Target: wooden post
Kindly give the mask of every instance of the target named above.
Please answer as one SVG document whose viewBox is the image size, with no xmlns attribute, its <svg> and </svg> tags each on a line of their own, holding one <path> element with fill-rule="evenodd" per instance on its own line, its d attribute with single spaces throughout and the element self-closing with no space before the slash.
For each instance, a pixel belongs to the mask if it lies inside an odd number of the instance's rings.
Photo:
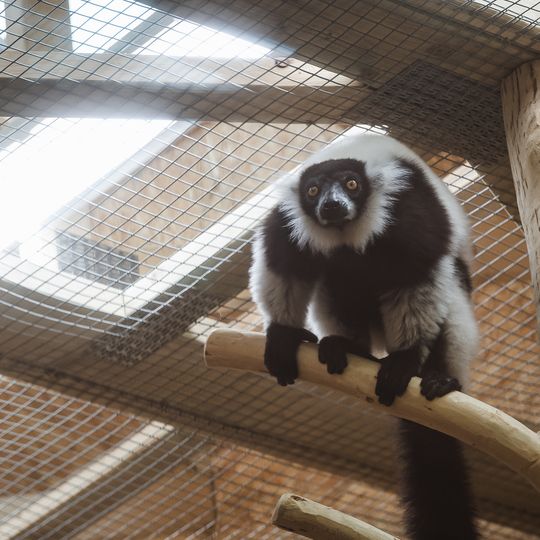
<svg viewBox="0 0 540 540">
<path fill-rule="evenodd" d="M 517 200 L 528 248 L 532 281 L 534 286 L 537 306 L 537 319 L 540 324 L 540 59 L 519 67 L 503 81 L 501 90 L 505 130 Z M 540 326 L 537 326 L 540 335 Z"/>
<path fill-rule="evenodd" d="M 275 508 L 272 518 L 272 523 L 281 528 L 315 540 L 331 539 L 336 540 L 398 540 L 397 538 L 365 522 L 339 511 L 297 495 L 287 493 L 281 496 Z"/>
<path fill-rule="evenodd" d="M 540 437 L 515 419 L 501 411 L 461 392 L 454 392 L 430 402 L 420 394 L 420 378 L 413 377 L 405 394 L 390 407 L 379 404 L 374 391 L 379 365 L 375 362 L 348 354 L 349 364 L 343 375 L 328 375 L 325 366 L 318 361 L 316 345 L 306 343 L 300 346 L 298 354 L 299 379 L 318 384 L 352 395 L 363 401 L 368 405 L 393 416 L 407 419 L 448 434 L 498 459 L 530 481 L 540 492 Z M 265 338 L 263 334 L 241 332 L 229 330 L 216 330 L 208 338 L 205 348 L 205 358 L 207 366 L 238 369 L 266 373 L 263 361 Z"/>
</svg>

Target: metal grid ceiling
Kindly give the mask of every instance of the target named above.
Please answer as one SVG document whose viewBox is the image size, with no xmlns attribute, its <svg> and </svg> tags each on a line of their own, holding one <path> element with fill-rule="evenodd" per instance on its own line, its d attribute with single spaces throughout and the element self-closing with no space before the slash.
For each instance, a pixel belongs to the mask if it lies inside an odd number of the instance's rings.
<svg viewBox="0 0 540 540">
<path fill-rule="evenodd" d="M 345 397 L 304 383 L 285 389 L 256 375 L 207 370 L 202 364 L 202 342 L 215 326 L 260 330 L 260 320 L 246 290 L 251 232 L 272 202 L 268 187 L 324 144 L 353 131 L 388 132 L 416 149 L 450 187 L 470 215 L 475 245 L 475 305 L 483 336 L 482 351 L 474 363 L 470 392 L 539 431 L 539 375 L 535 320 L 526 246 L 516 207 L 501 118 L 499 84 L 516 66 L 539 56 L 540 4 L 534 1 L 343 0 L 247 1 L 15 0 L 0 3 L 0 183 L 2 187 L 0 241 L 0 379 L 2 436 L 0 440 L 0 538 L 293 538 L 269 525 L 271 510 L 281 492 L 294 491 L 360 517 L 396 535 L 403 533 L 397 496 L 392 422 Z M 469 452 L 484 538 L 531 539 L 540 531 L 540 500 L 523 480 L 485 456 Z"/>
</svg>

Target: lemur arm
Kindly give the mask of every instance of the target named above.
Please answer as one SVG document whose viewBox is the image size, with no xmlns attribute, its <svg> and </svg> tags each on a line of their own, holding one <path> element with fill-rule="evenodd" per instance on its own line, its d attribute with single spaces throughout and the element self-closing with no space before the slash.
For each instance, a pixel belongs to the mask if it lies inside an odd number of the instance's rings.
<svg viewBox="0 0 540 540">
<path fill-rule="evenodd" d="M 318 274 L 319 265 L 315 256 L 309 250 L 301 250 L 294 242 L 285 216 L 279 209 L 275 209 L 268 217 L 255 239 L 253 247 L 253 262 L 250 272 L 250 286 L 253 297 L 264 317 L 267 339 L 265 351 L 265 365 L 269 372 L 276 377 L 280 385 L 293 384 L 298 375 L 296 355 L 300 343 L 304 341 L 317 342 L 317 337 L 312 333 L 304 329 L 309 304 Z"/>
<path fill-rule="evenodd" d="M 391 405 L 395 397 L 403 395 L 411 378 L 418 375 L 422 377 L 421 392 L 429 401 L 452 391 L 461 389 L 461 384 L 467 382 L 468 364 L 475 353 L 478 339 L 476 326 L 468 292 L 455 280 L 450 267 L 447 279 L 441 279 L 441 285 L 426 283 L 414 290 L 401 292 L 383 303 L 383 321 L 390 354 L 382 360 L 377 382 L 376 391 L 381 403 Z M 441 271 L 440 276 L 445 277 Z"/>
</svg>

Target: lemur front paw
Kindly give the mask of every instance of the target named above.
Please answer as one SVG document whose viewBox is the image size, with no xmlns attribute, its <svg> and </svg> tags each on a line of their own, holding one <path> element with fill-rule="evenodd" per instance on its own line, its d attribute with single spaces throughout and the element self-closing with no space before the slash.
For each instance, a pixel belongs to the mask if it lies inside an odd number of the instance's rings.
<svg viewBox="0 0 540 540">
<path fill-rule="evenodd" d="M 302 328 L 291 327 L 275 323 L 271 323 L 267 330 L 267 337 L 264 356 L 264 363 L 269 373 L 277 378 L 277 382 L 281 385 L 293 384 L 298 375 L 297 356 L 298 346 L 305 341 L 316 343 L 319 339 L 314 334 Z"/>
<path fill-rule="evenodd" d="M 342 374 L 348 364 L 347 353 L 352 353 L 370 359 L 378 361 L 367 349 L 358 343 L 351 340 L 345 337 L 336 335 L 333 335 L 322 338 L 319 344 L 318 358 L 320 362 L 327 365 L 327 370 L 329 374 Z"/>
<path fill-rule="evenodd" d="M 329 374 L 342 374 L 347 366 L 348 365 L 347 356 L 349 341 L 347 338 L 340 336 L 333 335 L 322 338 L 319 344 L 318 355 L 319 361 L 327 366 L 327 370 Z"/>
<path fill-rule="evenodd" d="M 418 374 L 419 364 L 416 353 L 411 354 L 409 351 L 397 351 L 392 353 L 387 357 L 380 360 L 381 364 L 377 377 L 375 393 L 379 398 L 379 402 L 384 405 L 391 406 L 396 397 L 402 396 L 405 392 L 412 377 Z"/>
<path fill-rule="evenodd" d="M 443 373 L 435 371 L 432 371 L 425 374 L 421 380 L 420 388 L 421 394 L 425 396 L 427 400 L 431 401 L 436 398 L 441 397 L 453 391 L 461 390 L 461 385 L 457 379 Z"/>
</svg>

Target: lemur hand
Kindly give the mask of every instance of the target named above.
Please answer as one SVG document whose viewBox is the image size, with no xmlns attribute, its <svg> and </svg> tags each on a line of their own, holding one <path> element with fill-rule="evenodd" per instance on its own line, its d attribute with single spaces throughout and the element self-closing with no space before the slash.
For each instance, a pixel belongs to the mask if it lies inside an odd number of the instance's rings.
<svg viewBox="0 0 540 540">
<path fill-rule="evenodd" d="M 277 382 L 281 385 L 293 384 L 298 375 L 297 356 L 297 352 L 300 344 L 305 341 L 316 343 L 319 339 L 314 334 L 302 328 L 297 328 L 283 325 L 276 323 L 271 323 L 268 328 L 266 333 L 267 337 L 264 356 L 264 363 L 269 373 L 277 378 Z"/>
<path fill-rule="evenodd" d="M 431 401 L 436 398 L 441 397 L 453 391 L 461 390 L 461 385 L 457 379 L 439 371 L 429 371 L 423 375 L 420 386 L 421 390 L 421 394 L 425 396 L 427 400 Z"/>
<path fill-rule="evenodd" d="M 345 337 L 336 335 L 332 335 L 322 338 L 319 344 L 319 348 L 318 357 L 320 362 L 327 365 L 327 370 L 329 374 L 342 374 L 348 364 L 346 353 L 351 353 L 373 360 L 378 361 L 365 347 Z"/>
<path fill-rule="evenodd" d="M 378 397 L 381 404 L 389 406 L 394 402 L 395 398 L 404 394 L 412 377 L 419 374 L 419 356 L 416 350 L 394 351 L 388 356 L 380 360 L 381 364 L 377 377 L 375 392 Z"/>
</svg>

